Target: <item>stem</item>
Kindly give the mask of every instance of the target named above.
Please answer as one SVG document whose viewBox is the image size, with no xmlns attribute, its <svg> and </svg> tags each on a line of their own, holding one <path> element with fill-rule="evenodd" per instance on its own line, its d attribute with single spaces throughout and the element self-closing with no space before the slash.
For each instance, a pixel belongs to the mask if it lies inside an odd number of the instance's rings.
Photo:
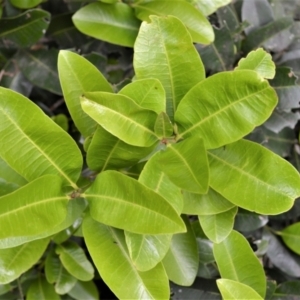
<svg viewBox="0 0 300 300">
<path fill-rule="evenodd" d="M 20 297 L 21 300 L 25 299 L 24 298 L 24 296 L 21 284 L 19 279 L 17 279 L 17 283 Z"/>
</svg>

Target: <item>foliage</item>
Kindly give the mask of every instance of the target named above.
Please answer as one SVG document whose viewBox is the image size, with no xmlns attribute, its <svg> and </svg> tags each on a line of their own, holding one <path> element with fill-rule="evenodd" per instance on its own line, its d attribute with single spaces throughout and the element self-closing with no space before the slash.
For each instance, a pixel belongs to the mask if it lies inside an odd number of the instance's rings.
<svg viewBox="0 0 300 300">
<path fill-rule="evenodd" d="M 296 199 L 300 196 L 299 151 L 297 141 L 299 113 L 299 87 L 297 83 L 299 52 L 298 1 L 237 0 L 231 3 L 227 0 L 190 0 L 76 1 L 6 0 L 1 7 L 0 46 L 1 84 L 0 95 L 0 299 L 99 299 L 98 283 L 104 282 L 119 299 L 218 299 L 280 299 L 284 297 L 299 297 L 300 249 L 299 203 Z"/>
</svg>

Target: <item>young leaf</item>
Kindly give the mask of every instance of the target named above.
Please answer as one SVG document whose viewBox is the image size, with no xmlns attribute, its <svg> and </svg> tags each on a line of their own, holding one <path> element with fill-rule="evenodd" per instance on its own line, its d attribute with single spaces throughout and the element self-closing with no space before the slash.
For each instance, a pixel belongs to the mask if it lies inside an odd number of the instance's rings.
<svg viewBox="0 0 300 300">
<path fill-rule="evenodd" d="M 196 135 L 203 138 L 205 146 L 207 149 L 216 148 L 235 141 L 241 138 L 252 131 L 257 126 L 262 124 L 271 114 L 277 103 L 277 99 L 275 91 L 270 87 L 267 81 L 263 80 L 256 72 L 248 70 L 240 70 L 242 71 L 224 72 L 212 76 L 198 84 L 188 92 L 179 105 L 175 115 L 175 120 L 178 124 L 178 139 L 192 135 Z"/>
<path fill-rule="evenodd" d="M 99 2 L 95 2 L 87 5 L 77 11 L 72 18 L 75 25 L 81 32 L 89 36 L 115 44 L 121 45 L 122 46 L 133 47 L 140 25 L 140 21 L 135 16 L 132 8 L 128 5 L 124 3 L 120 3 L 108 4 Z"/>
<path fill-rule="evenodd" d="M 266 292 L 266 281 L 263 267 L 254 253 L 247 240 L 239 233 L 233 230 L 225 240 L 218 244 L 214 244 L 213 251 L 222 278 L 233 280 L 249 286 L 255 290 L 263 299 Z"/>
<path fill-rule="evenodd" d="M 62 192 L 62 183 L 59 177 L 51 175 L 47 175 L 33 181 L 25 186 L 20 188 L 16 191 L 0 198 L 0 239 L 7 238 L 27 236 L 40 234 L 54 227 L 63 221 L 66 216 L 69 197 Z"/>
<path fill-rule="evenodd" d="M 33 103 L 23 96 L 11 90 L 0 88 L 0 96 L 2 100 L 0 104 L 0 136 L 5 137 L 5 141 L 0 148 L 0 156 L 15 170 L 26 179 L 30 181 L 47 174 L 53 174 L 61 176 L 65 183 L 77 188 L 76 183 L 81 171 L 82 165 L 82 155 L 74 140 L 61 128 L 57 125 L 48 117 Z M 16 147 L 16 139 L 18 142 L 18 147 Z"/>
<path fill-rule="evenodd" d="M 119 91 L 119 94 L 126 96 L 134 100 L 137 104 L 146 109 L 152 110 L 159 114 L 166 111 L 166 106 L 165 91 L 160 81 L 154 78 L 145 78 L 147 79 L 136 80 L 130 83 L 124 87 Z"/>
<path fill-rule="evenodd" d="M 171 15 L 177 17 L 181 21 L 182 21 L 189 31 L 194 42 L 203 44 L 207 44 L 211 43 L 214 39 L 214 35 L 212 27 L 209 22 L 202 13 L 189 3 L 185 1 L 179 0 L 172 0 L 171 2 L 163 0 L 154 0 L 149 2 L 138 2 L 133 4 L 137 17 L 142 20 L 149 22 L 150 20 L 150 15 L 167 16 Z"/>
<path fill-rule="evenodd" d="M 170 280 L 175 283 L 180 285 L 187 286 L 191 285 L 194 281 L 197 274 L 199 259 L 197 245 L 194 233 L 187 217 L 183 217 L 187 228 L 187 233 L 177 234 L 173 235 L 170 248 L 166 255 L 162 261 L 163 265 Z"/>
<path fill-rule="evenodd" d="M 287 227 L 279 233 L 283 240 L 286 245 L 292 250 L 296 253 L 300 255 L 300 222 L 297 222 Z"/>
<path fill-rule="evenodd" d="M 197 136 L 193 136 L 177 144 L 169 144 L 165 151 L 160 151 L 157 155 L 157 161 L 161 170 L 165 173 L 174 184 L 183 189 L 193 193 L 205 193 L 208 191 L 209 173 L 206 151 L 204 147 L 203 140 Z"/>
<path fill-rule="evenodd" d="M 186 214 L 199 215 L 204 216 L 217 214 L 228 211 L 234 207 L 234 204 L 230 202 L 220 194 L 214 190 L 210 188 L 206 194 L 200 194 L 190 193 L 185 191 L 183 192 L 184 206 L 182 212 Z"/>
<path fill-rule="evenodd" d="M 192 43 L 191 38 L 185 27 L 177 18 L 170 16 L 164 18 L 160 18 L 156 16 L 150 16 L 151 23 L 143 22 L 140 29 L 134 48 L 134 66 L 137 79 L 157 78 L 162 84 L 166 92 L 166 111 L 172 121 L 174 118 L 174 114 L 179 103 L 183 96 L 195 85 L 200 81 L 205 78 L 205 71 L 199 55 Z"/>
<path fill-rule="evenodd" d="M 292 207 L 295 199 L 300 196 L 300 176 L 294 167 L 285 160 L 275 154 L 262 146 L 246 140 L 240 140 L 240 141 L 230 144 L 223 148 L 209 151 L 208 156 L 209 160 L 211 177 L 210 184 L 215 190 L 231 202 L 245 209 L 259 213 L 269 215 L 278 214 L 288 210 Z M 264 201 L 261 201 L 261 195 L 264 195 Z M 221 174 L 227 174 L 227 176 L 218 176 Z"/>
<path fill-rule="evenodd" d="M 96 300 L 100 299 L 97 287 L 93 281 L 84 282 L 80 281 L 77 281 L 73 289 L 68 292 L 69 295 L 73 298 L 77 300 L 87 299 L 90 300 Z"/>
<path fill-rule="evenodd" d="M 150 154 L 158 143 L 154 143 L 151 147 L 139 147 L 127 144 L 118 138 L 107 131 L 103 127 L 99 126 L 93 136 L 90 144 L 87 151 L 87 163 L 90 169 L 96 171 L 102 171 L 110 169 L 119 169 L 131 166 L 135 164 L 140 160 Z"/>
<path fill-rule="evenodd" d="M 199 10 L 206 16 L 210 15 L 216 11 L 217 9 L 230 3 L 233 0 L 212 0 L 208 1 L 204 0 L 187 0 L 194 6 Z"/>
<path fill-rule="evenodd" d="M 82 109 L 105 129 L 126 143 L 137 146 L 144 147 L 149 147 L 155 143 L 158 139 L 154 132 L 154 125 L 157 115 L 155 112 L 148 110 L 142 108 L 129 98 L 123 95 L 101 92 L 95 92 L 93 93 L 87 93 L 81 97 L 81 101 Z"/>
<path fill-rule="evenodd" d="M 26 1 L 22 0 L 11 0 L 12 5 L 14 5 L 14 6 L 19 8 L 24 9 L 32 8 L 36 6 L 42 2 L 42 0 L 24 0 Z"/>
<path fill-rule="evenodd" d="M 169 299 L 170 292 L 168 279 L 163 266 L 159 264 L 151 270 L 145 272 L 141 272 L 136 269 L 131 260 L 127 249 L 123 232 L 119 230 L 101 224 L 86 216 L 83 223 L 83 232 L 85 241 L 90 254 L 99 272 L 101 277 L 119 299 Z"/>
<path fill-rule="evenodd" d="M 170 137 L 173 135 L 173 126 L 168 116 L 165 112 L 161 112 L 157 117 L 154 127 L 154 131 L 155 133 L 160 139 Z"/>
<path fill-rule="evenodd" d="M 81 56 L 70 51 L 60 50 L 58 58 L 58 67 L 59 77 L 65 100 L 69 111 L 76 126 L 83 136 L 86 137 L 94 133 L 98 124 L 82 110 L 80 103 L 80 96 L 87 92 L 101 91 L 108 92 L 113 92 L 112 88 L 104 77 L 93 64 Z"/>
<path fill-rule="evenodd" d="M 184 232 L 185 227 L 183 222 L 173 207 L 161 196 L 137 181 L 127 176 L 115 171 L 105 171 L 98 175 L 91 187 L 87 189 L 84 195 L 88 201 L 90 206 L 90 213 L 93 218 L 99 222 L 136 233 L 145 234 L 158 234 Z"/>
<path fill-rule="evenodd" d="M 238 300 L 245 299 L 258 300 L 262 300 L 265 298 L 263 298 L 253 289 L 247 285 L 243 284 L 239 282 L 227 279 L 218 279 L 217 282 L 218 287 L 221 293 L 224 300 Z"/>
<path fill-rule="evenodd" d="M 275 75 L 275 65 L 273 61 L 272 60 L 272 56 L 261 48 L 258 49 L 254 51 L 252 51 L 248 54 L 246 58 L 242 58 L 239 62 L 237 68 L 236 66 L 235 70 L 252 70 L 257 72 L 262 78 L 273 79 Z"/>
<path fill-rule="evenodd" d="M 229 235 L 233 228 L 235 216 L 237 212 L 237 207 L 233 207 L 227 211 L 220 213 L 212 215 L 204 216 L 206 215 L 200 215 L 199 218 L 200 223 L 203 230 L 205 234 L 209 239 L 215 243 L 219 243 L 223 241 Z"/>
<path fill-rule="evenodd" d="M 30 285 L 26 295 L 26 300 L 50 300 L 48 299 L 55 300 L 59 300 L 61 299 L 59 295 L 55 292 L 53 285 L 49 284 L 46 279 L 40 276 L 35 280 Z"/>
<path fill-rule="evenodd" d="M 69 241 L 57 246 L 56 251 L 63 265 L 69 273 L 79 280 L 84 281 L 88 281 L 94 278 L 94 269 L 92 265 L 88 260 L 82 248 L 75 243 L 70 241 Z"/>
<path fill-rule="evenodd" d="M 4 249 L 0 249 L 0 270 L 1 268 L 0 277 L 0 284 L 5 284 L 11 282 L 19 277 L 23 273 L 31 268 L 40 258 L 44 252 L 49 242 L 48 238 L 27 243 L 23 245 L 12 248 Z"/>
</svg>

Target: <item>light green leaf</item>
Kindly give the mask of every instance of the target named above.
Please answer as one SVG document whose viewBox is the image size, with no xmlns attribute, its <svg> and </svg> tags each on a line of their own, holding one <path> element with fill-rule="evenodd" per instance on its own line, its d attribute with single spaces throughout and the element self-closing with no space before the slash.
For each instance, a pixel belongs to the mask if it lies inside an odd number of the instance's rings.
<svg viewBox="0 0 300 300">
<path fill-rule="evenodd" d="M 280 232 L 279 233 L 283 240 L 286 245 L 292 250 L 296 253 L 300 255 L 300 222 L 297 222 L 287 227 Z"/>
<path fill-rule="evenodd" d="M 221 194 L 232 203 L 245 209 L 262 214 L 271 215 L 278 214 L 288 210 L 292 207 L 295 199 L 300 196 L 300 178 L 297 170 L 288 162 L 262 146 L 246 140 L 241 140 L 225 147 L 208 152 L 211 178 L 210 183 L 211 187 Z M 264 201 L 261 201 L 261 195 L 264 195 Z M 218 176 L 221 174 L 226 174 L 226 176 Z"/>
<path fill-rule="evenodd" d="M 230 3 L 233 0 L 187 0 L 192 4 L 196 7 L 196 8 L 202 12 L 202 14 L 206 16 L 210 15 L 216 11 L 217 9 Z"/>
<path fill-rule="evenodd" d="M 163 112 L 159 114 L 156 120 L 154 127 L 154 131 L 156 134 L 160 139 L 170 137 L 173 135 L 173 126 L 168 116 L 165 112 Z"/>
<path fill-rule="evenodd" d="M 170 292 L 168 279 L 165 273 L 163 266 L 159 264 L 154 268 L 145 272 L 140 272 L 136 269 L 131 260 L 127 249 L 123 232 L 119 230 L 106 226 L 95 221 L 90 218 L 85 218 L 83 225 L 83 231 L 86 244 L 90 254 L 99 272 L 101 277 L 119 299 L 169 299 Z"/>
<path fill-rule="evenodd" d="M 76 278 L 82 281 L 87 281 L 91 280 L 94 276 L 94 269 L 92 265 L 88 260 L 85 254 L 83 249 L 77 244 L 74 242 L 68 241 L 56 247 L 56 253 L 59 254 L 59 257 L 63 265 L 68 272 Z"/>
<path fill-rule="evenodd" d="M 205 71 L 200 57 L 193 44 L 190 36 L 185 27 L 177 18 L 170 16 L 164 18 L 160 18 L 155 16 L 150 16 L 151 23 L 143 22 L 140 29 L 134 48 L 134 67 L 137 79 L 156 78 L 161 82 L 166 92 L 166 103 L 167 107 L 166 111 L 172 121 L 174 118 L 174 114 L 179 103 L 183 96 L 195 85 L 200 81 L 205 78 Z"/>
<path fill-rule="evenodd" d="M 237 207 L 233 207 L 227 211 L 218 214 L 210 215 L 206 215 L 208 216 L 203 215 L 199 216 L 199 220 L 202 228 L 205 234 L 209 239 L 215 243 L 219 243 L 223 241 L 230 233 L 233 229 L 235 216 L 238 210 Z"/>
<path fill-rule="evenodd" d="M 68 294 L 73 298 L 77 300 L 100 300 L 99 295 L 97 287 L 93 281 L 84 282 L 80 281 L 77 281 L 76 285 L 74 287 Z"/>
<path fill-rule="evenodd" d="M 61 189 L 62 183 L 59 177 L 51 175 L 47 175 L 33 181 L 25 186 L 20 188 L 16 191 L 0 198 L 0 239 L 24 236 L 35 235 L 42 233 L 54 227 L 63 221 L 67 213 L 67 204 L 70 198 L 64 194 Z"/>
<path fill-rule="evenodd" d="M 22 274 L 26 271 L 30 269 L 40 258 L 44 252 L 49 242 L 48 238 L 27 243 L 23 245 L 12 248 L 4 249 L 0 249 L 0 284 L 5 284 L 11 282 L 16 279 Z"/>
<path fill-rule="evenodd" d="M 105 4 L 107 3 L 95 2 L 87 5 L 77 11 L 73 16 L 73 21 L 78 30 L 87 35 L 104 41 L 123 46 L 133 47 L 139 29 L 140 23 L 136 18 L 132 8 L 128 5 L 123 3 Z"/>
<path fill-rule="evenodd" d="M 232 231 L 228 237 L 225 240 L 218 244 L 214 244 L 213 250 L 216 261 L 222 278 L 233 280 L 249 286 L 255 290 L 263 299 L 266 292 L 266 280 L 263 267 L 254 253 L 245 237 L 236 231 Z"/>
<path fill-rule="evenodd" d="M 105 224 L 126 230 L 136 233 L 147 234 L 158 234 L 184 232 L 185 228 L 184 224 L 173 207 L 161 196 L 134 179 L 115 171 L 105 171 L 98 175 L 91 187 L 87 189 L 84 196 L 89 201 L 91 216 L 96 220 Z"/>
<path fill-rule="evenodd" d="M 146 109 L 152 110 L 159 114 L 166 111 L 166 105 L 165 92 L 164 88 L 159 80 L 154 78 L 145 78 L 147 79 L 136 80 L 130 83 L 121 89 L 118 93 L 130 98 L 136 102 L 137 104 Z"/>
<path fill-rule="evenodd" d="M 27 9 L 32 8 L 36 6 L 42 2 L 44 0 L 10 0 L 11 3 L 16 7 L 23 9 Z"/>
<path fill-rule="evenodd" d="M 236 141 L 252 131 L 257 126 L 262 124 L 271 114 L 277 103 L 277 97 L 275 92 L 269 85 L 267 81 L 263 80 L 255 71 L 242 70 L 241 71 L 223 72 L 212 76 L 198 84 L 188 92 L 179 105 L 175 115 L 175 120 L 178 124 L 178 130 L 179 134 L 178 139 L 192 135 L 196 135 L 203 138 L 206 148 L 217 148 L 223 145 Z"/>
<path fill-rule="evenodd" d="M 100 126 L 99 125 L 93 137 L 87 151 L 87 163 L 90 169 L 96 171 L 102 171 L 110 169 L 119 169 L 131 166 L 135 164 L 140 160 L 144 158 L 148 155 L 153 151 L 157 144 L 158 143 L 154 143 L 151 147 L 139 147 L 127 144 L 116 137 L 110 133 Z"/>
<path fill-rule="evenodd" d="M 248 299 L 255 300 L 262 300 L 265 298 L 263 298 L 253 289 L 247 285 L 241 283 L 236 281 L 225 279 L 218 279 L 217 282 L 218 287 L 221 293 L 224 300 L 250 300 Z"/>
<path fill-rule="evenodd" d="M 205 151 L 203 140 L 196 135 L 176 144 L 168 144 L 168 147 L 157 154 L 157 160 L 160 168 L 169 178 L 174 184 L 183 189 L 193 193 L 205 193 L 208 191 L 209 173 L 206 150 Z"/>
<path fill-rule="evenodd" d="M 10 183 L 5 180 L 1 178 L 0 179 L 0 196 L 3 196 L 8 194 L 14 191 L 19 188 L 19 186 L 13 183 Z"/>
<path fill-rule="evenodd" d="M 81 172 L 82 164 L 82 156 L 80 151 L 74 140 L 61 128 L 56 124 L 47 116 L 33 103 L 23 96 L 9 89 L 0 88 L 0 96 L 2 100 L 0 104 L 0 135 L 3 141 L 0 148 L 0 156 L 19 174 L 29 181 L 33 180 L 46 174 L 53 174 L 61 176 L 65 183 L 77 188 L 76 182 Z M 16 148 L 16 140 L 19 144 Z"/>
<path fill-rule="evenodd" d="M 230 202 L 220 194 L 210 188 L 206 194 L 200 194 L 190 193 L 183 190 L 184 207 L 182 212 L 186 214 L 206 216 L 208 215 L 212 215 L 221 213 L 233 208 L 234 204 Z"/>
<path fill-rule="evenodd" d="M 261 48 L 258 49 L 254 51 L 252 51 L 248 54 L 246 58 L 242 58 L 239 62 L 237 68 L 236 66 L 235 70 L 252 70 L 257 72 L 262 78 L 273 79 L 275 75 L 275 64 L 272 60 L 272 56 Z"/>
<path fill-rule="evenodd" d="M 95 92 L 93 93 L 87 93 L 81 97 L 81 101 L 82 109 L 105 129 L 126 143 L 137 146 L 144 147 L 149 147 L 155 143 L 158 139 L 154 132 L 154 125 L 157 115 L 155 112 L 148 110 L 142 108 L 129 98 L 123 95 L 101 92 Z"/>
<path fill-rule="evenodd" d="M 126 242 L 129 254 L 132 261 L 137 270 L 144 272 L 152 269 L 160 262 L 166 254 L 169 249 L 171 242 L 172 235 L 146 235 L 136 234 L 131 232 L 125 231 Z"/>
<path fill-rule="evenodd" d="M 59 300 L 61 299 L 59 295 L 55 292 L 53 285 L 49 284 L 46 279 L 41 276 L 34 281 L 33 281 L 28 290 L 26 296 L 26 300 L 50 300 L 48 299 L 55 300 Z"/>
<path fill-rule="evenodd" d="M 99 91 L 112 92 L 112 88 L 105 78 L 93 64 L 81 56 L 70 51 L 60 50 L 58 58 L 58 67 L 59 77 L 66 103 L 69 111 L 76 126 L 83 136 L 86 137 L 94 133 L 97 126 L 96 122 L 92 119 L 82 110 L 80 102 L 80 96 L 87 92 Z"/>
<path fill-rule="evenodd" d="M 181 285 L 186 286 L 190 286 L 194 281 L 196 277 L 199 263 L 199 258 L 197 244 L 195 236 L 187 217 L 183 217 L 187 228 L 187 232 L 182 234 L 177 234 L 173 235 L 170 248 L 166 255 L 162 261 L 167 274 L 170 280 L 175 283 Z"/>
</svg>

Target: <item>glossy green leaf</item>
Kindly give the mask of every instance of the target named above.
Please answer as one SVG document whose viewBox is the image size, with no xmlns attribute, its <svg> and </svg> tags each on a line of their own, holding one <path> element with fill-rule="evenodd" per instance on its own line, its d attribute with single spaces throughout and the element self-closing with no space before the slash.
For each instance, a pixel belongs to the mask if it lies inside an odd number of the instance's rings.
<svg viewBox="0 0 300 300">
<path fill-rule="evenodd" d="M 19 8 L 24 9 L 32 8 L 36 6 L 42 2 L 42 0 L 24 0 L 26 1 L 22 0 L 10 0 L 10 1 L 14 6 Z"/>
<path fill-rule="evenodd" d="M 155 112 L 148 110 L 142 108 L 129 98 L 122 95 L 103 92 L 95 92 L 93 93 L 87 93 L 81 97 L 81 101 L 82 109 L 105 129 L 126 143 L 137 146 L 144 147 L 149 147 L 155 143 L 158 139 L 154 132 L 154 125 L 157 115 Z"/>
<path fill-rule="evenodd" d="M 198 215 L 202 215 L 204 216 L 218 214 L 229 210 L 233 208 L 234 204 L 230 202 L 220 194 L 214 190 L 210 188 L 206 194 L 199 194 L 191 193 L 184 191 L 183 194 L 184 204 L 182 212 L 186 214 Z"/>
<path fill-rule="evenodd" d="M 233 230 L 225 240 L 218 244 L 214 244 L 213 250 L 216 261 L 222 278 L 233 280 L 246 285 L 252 288 L 263 298 L 264 298 L 266 291 L 266 281 L 263 267 L 254 253 L 248 242 L 243 235 Z"/>
<path fill-rule="evenodd" d="M 10 194 L 0 197 L 0 225 L 1 229 L 0 234 L 0 238 L 6 238 L 30 235 L 36 235 L 48 230 L 50 228 L 54 227 L 63 221 L 66 216 L 69 197 L 64 194 L 61 189 L 62 184 L 60 178 L 56 176 L 48 175 L 35 180 L 25 186 Z"/>
<path fill-rule="evenodd" d="M 184 224 L 173 207 L 161 196 L 134 179 L 115 171 L 105 171 L 98 175 L 91 187 L 87 189 L 84 196 L 89 201 L 91 216 L 96 220 L 105 224 L 126 230 L 136 233 L 147 234 L 158 234 L 184 232 L 185 228 Z M 139 221 L 135 222 L 138 217 Z"/>
<path fill-rule="evenodd" d="M 145 272 L 141 272 L 136 269 L 131 260 L 127 249 L 123 232 L 119 230 L 106 226 L 95 221 L 90 218 L 85 218 L 83 225 L 84 238 L 88 249 L 101 277 L 119 299 L 169 299 L 170 292 L 168 279 L 165 273 L 163 266 L 159 264 L 154 268 Z"/>
<path fill-rule="evenodd" d="M 40 258 L 44 252 L 49 242 L 48 238 L 27 243 L 23 245 L 12 248 L 4 249 L 0 249 L 0 284 L 5 284 L 11 282 L 19 277 L 23 273 L 31 268 Z"/>
<path fill-rule="evenodd" d="M 208 216 L 203 215 L 199 216 L 199 220 L 202 228 L 205 234 L 209 239 L 215 243 L 219 243 L 223 241 L 231 232 L 233 228 L 235 216 L 237 212 L 237 207 L 233 207 L 227 211 L 218 214 L 212 215 L 206 215 Z"/>
<path fill-rule="evenodd" d="M 295 253 L 300 254 L 300 222 L 297 222 L 283 229 L 280 233 L 281 236 L 284 242 L 289 248 L 295 252 Z"/>
<path fill-rule="evenodd" d="M 216 150 L 211 150 L 208 154 L 211 176 L 210 185 L 232 203 L 245 209 L 262 214 L 278 214 L 288 210 L 292 207 L 294 201 L 300 194 L 300 178 L 298 173 L 294 167 L 285 160 L 275 154 L 262 146 L 246 140 L 241 140 Z M 264 201 L 260 201 L 262 193 L 264 196 Z M 219 176 L 219 174 L 227 174 L 227 176 Z"/>
<path fill-rule="evenodd" d="M 74 242 L 69 241 L 57 246 L 56 251 L 63 265 L 69 273 L 78 279 L 82 281 L 87 281 L 91 280 L 94 276 L 94 269 L 92 265 L 88 260 L 85 254 L 83 249 L 77 244 Z"/>
<path fill-rule="evenodd" d="M 197 244 L 195 236 L 187 217 L 183 217 L 187 228 L 187 233 L 177 234 L 173 235 L 170 248 L 166 255 L 162 261 L 167 274 L 170 280 L 175 283 L 181 285 L 186 286 L 190 286 L 194 281 L 196 277 L 198 268 L 199 260 Z"/>
<path fill-rule="evenodd" d="M 181 21 L 182 21 L 189 31 L 194 42 L 203 44 L 207 44 L 211 43 L 214 39 L 214 35 L 212 27 L 208 21 L 203 14 L 192 5 L 186 1 L 178 0 L 174 0 L 170 2 L 162 0 L 153 0 L 146 2 L 138 2 L 133 4 L 137 17 L 142 20 L 149 22 L 150 20 L 150 15 L 167 16 L 171 15 L 177 17 Z"/>
<path fill-rule="evenodd" d="M 227 279 L 218 279 L 217 282 L 218 287 L 221 293 L 224 300 L 239 300 L 244 299 L 244 300 L 248 299 L 255 300 L 261 300 L 265 299 L 263 298 L 253 289 L 247 285 L 243 284 L 239 282 Z"/>
<path fill-rule="evenodd" d="M 100 299 L 97 287 L 93 281 L 83 282 L 78 280 L 74 287 L 68 294 L 73 298 L 77 300 L 83 300 L 81 299 L 90 300 L 96 300 Z"/>
<path fill-rule="evenodd" d="M 82 164 L 82 155 L 74 140 L 62 129 L 57 125 L 47 116 L 33 103 L 23 96 L 11 90 L 0 88 L 0 97 L 3 99 L 0 104 L 0 136 L 5 139 L 0 148 L 0 156 L 17 172 L 26 179 L 30 181 L 46 174 L 53 174 L 61 176 L 66 183 L 76 188 L 76 182 L 80 175 Z M 14 147 L 17 140 L 18 142 L 18 147 Z M 24 150 L 20 154 L 20 149 Z"/>
<path fill-rule="evenodd" d="M 156 120 L 154 127 L 154 131 L 155 133 L 160 139 L 163 138 L 171 137 L 173 134 L 173 126 L 168 116 L 165 112 L 163 112 L 159 114 Z"/>
<path fill-rule="evenodd" d="M 0 196 L 3 196 L 8 194 L 14 191 L 19 188 L 19 186 L 13 183 L 10 183 L 5 180 L 1 178 L 0 179 Z"/>
<path fill-rule="evenodd" d="M 205 151 L 203 140 L 196 135 L 176 144 L 169 144 L 166 150 L 160 151 L 157 155 L 157 160 L 161 169 L 169 178 L 174 184 L 183 189 L 193 193 L 205 193 L 208 191 L 209 173 L 206 150 Z"/>
<path fill-rule="evenodd" d="M 73 21 L 76 27 L 83 33 L 89 36 L 115 44 L 121 45 L 122 46 L 133 47 L 139 29 L 140 23 L 136 18 L 132 8 L 128 5 L 123 3 L 105 4 L 107 3 L 96 2 L 85 6 L 76 12 L 73 17 Z"/>
<path fill-rule="evenodd" d="M 93 137 L 87 151 L 87 163 L 90 169 L 96 171 L 102 171 L 110 169 L 118 169 L 127 167 L 131 166 L 135 164 L 140 160 L 144 158 L 151 153 L 156 145 L 156 143 L 149 147 L 140 147 L 134 146 L 127 144 L 116 137 L 110 133 L 100 126 L 99 125 Z"/>
<path fill-rule="evenodd" d="M 49 24 L 50 14 L 44 10 L 36 9 L 31 10 L 10 18 L 2 18 L 0 21 L 0 38 L 1 44 L 7 48 L 12 46 L 27 47 L 37 42 L 44 34 Z"/>
<path fill-rule="evenodd" d="M 275 75 L 275 65 L 273 61 L 272 60 L 272 56 L 261 48 L 258 49 L 254 51 L 252 51 L 248 54 L 246 58 L 242 58 L 239 62 L 237 68 L 236 66 L 235 70 L 252 70 L 257 72 L 262 78 L 273 79 Z"/>
<path fill-rule="evenodd" d="M 156 78 L 161 82 L 166 92 L 166 111 L 172 121 L 178 104 L 186 92 L 205 77 L 205 71 L 200 58 L 193 44 L 190 36 L 185 27 L 177 18 L 169 16 L 164 18 L 160 18 L 156 16 L 150 16 L 151 23 L 142 23 L 134 48 L 134 68 L 137 79 Z"/>
<path fill-rule="evenodd" d="M 187 0 L 192 4 L 206 16 L 210 15 L 217 10 L 217 9 L 230 3 L 233 0 L 208 0 L 210 1 L 204 0 Z"/>
<path fill-rule="evenodd" d="M 27 292 L 26 296 L 26 300 L 50 300 L 48 299 L 55 300 L 59 300 L 61 299 L 59 295 L 55 292 L 53 285 L 49 284 L 46 279 L 40 276 L 40 277 L 35 280 L 30 286 Z"/>
<path fill-rule="evenodd" d="M 104 77 L 93 64 L 78 54 L 64 50 L 60 50 L 58 58 L 58 67 L 59 77 L 66 103 L 69 111 L 76 126 L 83 136 L 86 137 L 94 133 L 97 127 L 96 122 L 92 119 L 82 110 L 80 102 L 80 96 L 87 92 L 99 91 L 112 92 L 112 88 Z"/>
<path fill-rule="evenodd" d="M 264 80 L 254 71 L 243 70 L 243 71 L 224 72 L 212 76 L 198 84 L 188 92 L 179 105 L 175 115 L 175 119 L 179 128 L 178 130 L 179 134 L 178 139 L 192 135 L 197 135 L 203 138 L 206 148 L 217 148 L 223 145 L 236 141 L 252 131 L 257 126 L 263 123 L 271 114 L 277 103 L 277 98 L 274 90 L 269 86 L 268 82 Z"/>
<path fill-rule="evenodd" d="M 136 80 L 130 83 L 121 89 L 118 93 L 130 98 L 136 102 L 137 104 L 146 109 L 152 110 L 159 114 L 166 111 L 166 105 L 165 92 L 164 88 L 159 80 L 154 78 L 145 78 L 147 79 Z"/>
</svg>

